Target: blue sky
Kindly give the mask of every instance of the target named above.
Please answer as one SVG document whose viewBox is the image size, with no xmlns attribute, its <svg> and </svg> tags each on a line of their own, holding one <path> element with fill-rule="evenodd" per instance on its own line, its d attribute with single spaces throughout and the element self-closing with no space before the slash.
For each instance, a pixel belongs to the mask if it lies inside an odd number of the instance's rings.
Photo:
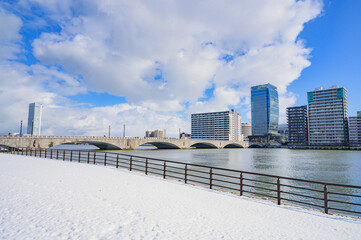
<svg viewBox="0 0 361 240">
<path fill-rule="evenodd" d="M 355 0 L 350 0 L 346 1 L 325 1 L 323 12 L 321 16 L 305 24 L 305 28 L 298 37 L 304 39 L 308 47 L 312 48 L 311 66 L 303 70 L 301 77 L 290 85 L 289 90 L 298 94 L 298 96 L 296 104 L 301 105 L 307 104 L 306 92 L 320 86 L 327 88 L 333 85 L 337 85 L 342 86 L 348 89 L 348 100 L 349 116 L 356 116 L 356 112 L 361 110 L 361 34 L 361 1 Z"/>
<path fill-rule="evenodd" d="M 267 0 L 249 1 L 226 0 L 222 1 L 196 2 L 188 0 L 168 2 L 156 1 L 152 2 L 140 0 L 133 1 L 67 0 L 61 1 L 23 0 L 19 1 L 0 1 L 0 65 L 0 104 L 3 110 L 0 116 L 4 121 L 0 133 L 17 132 L 21 120 L 26 121 L 28 102 L 41 102 L 44 106 L 43 133 L 61 135 L 105 135 L 110 124 L 116 136 L 122 136 L 122 126 L 126 123 L 128 136 L 142 136 L 147 129 L 167 129 L 168 136 L 176 136 L 179 129 L 190 132 L 190 114 L 197 112 L 218 111 L 234 108 L 240 112 L 244 122 L 250 121 L 250 86 L 271 82 L 278 87 L 280 95 L 280 109 L 281 123 L 285 122 L 285 110 L 287 106 L 307 104 L 306 92 L 320 86 L 327 87 L 334 85 L 345 86 L 348 90 L 349 116 L 361 110 L 360 58 L 361 54 L 361 0 L 338 1 L 324 0 L 286 1 L 271 3 Z"/>
</svg>

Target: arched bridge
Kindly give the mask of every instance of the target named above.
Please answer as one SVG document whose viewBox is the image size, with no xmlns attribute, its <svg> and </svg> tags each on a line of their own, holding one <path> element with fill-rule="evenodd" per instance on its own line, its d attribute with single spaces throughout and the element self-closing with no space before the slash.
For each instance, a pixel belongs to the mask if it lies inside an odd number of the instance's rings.
<svg viewBox="0 0 361 240">
<path fill-rule="evenodd" d="M 48 148 L 63 144 L 88 144 L 93 145 L 102 150 L 131 150 L 143 144 L 151 144 L 155 146 L 159 149 L 187 149 L 192 147 L 199 148 L 244 148 L 248 147 L 248 142 L 237 142 L 218 140 L 192 139 L 159 138 L 141 138 L 137 137 L 131 138 L 105 137 L 88 136 L 0 136 L 0 146 L 5 146 L 17 148 Z"/>
</svg>

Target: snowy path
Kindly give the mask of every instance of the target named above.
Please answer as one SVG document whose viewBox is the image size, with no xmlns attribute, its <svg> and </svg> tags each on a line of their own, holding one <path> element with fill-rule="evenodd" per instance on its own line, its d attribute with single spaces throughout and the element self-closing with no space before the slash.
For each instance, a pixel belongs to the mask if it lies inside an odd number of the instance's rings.
<svg viewBox="0 0 361 240">
<path fill-rule="evenodd" d="M 287 206 L 278 206 L 269 202 L 246 198 L 187 185 L 173 181 L 165 181 L 158 178 L 112 168 L 28 157 L 0 154 L 0 239 L 208 239 L 361 239 L 361 220 L 339 217 Z"/>
</svg>

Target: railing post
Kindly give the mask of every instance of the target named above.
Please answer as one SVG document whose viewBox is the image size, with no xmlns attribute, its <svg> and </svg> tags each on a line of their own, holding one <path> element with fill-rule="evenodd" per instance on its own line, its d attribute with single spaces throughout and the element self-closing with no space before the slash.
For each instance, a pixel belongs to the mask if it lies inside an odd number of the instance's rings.
<svg viewBox="0 0 361 240">
<path fill-rule="evenodd" d="M 117 154 L 116 167 L 117 168 L 118 168 L 119 160 L 119 154 Z"/>
<path fill-rule="evenodd" d="M 42 149 L 40 149 L 40 159 L 42 156 Z"/>
<path fill-rule="evenodd" d="M 56 159 L 58 160 L 59 158 L 59 150 L 57 149 Z"/>
<path fill-rule="evenodd" d="M 243 173 L 240 173 L 240 196 L 244 195 L 243 194 Z"/>
<path fill-rule="evenodd" d="M 129 170 L 132 171 L 132 156 L 130 156 L 130 159 Z"/>
<path fill-rule="evenodd" d="M 95 166 L 96 163 L 96 152 L 94 152 L 94 157 L 93 162 Z"/>
<path fill-rule="evenodd" d="M 72 163 L 72 158 L 73 152 L 71 149 L 70 160 Z"/>
<path fill-rule="evenodd" d="M 104 166 L 106 166 L 107 154 L 108 153 L 105 153 L 104 160 Z"/>
<path fill-rule="evenodd" d="M 24 148 L 21 149 L 22 153 L 21 155 L 24 155 Z"/>
<path fill-rule="evenodd" d="M 281 203 L 281 197 L 280 182 L 280 178 L 277 178 L 277 204 L 280 205 Z"/>
<path fill-rule="evenodd" d="M 163 177 L 165 180 L 166 176 L 166 161 L 164 161 L 163 172 Z"/>
<path fill-rule="evenodd" d="M 145 167 L 145 174 L 148 175 L 148 158 L 146 158 Z"/>
<path fill-rule="evenodd" d="M 185 178 L 184 179 L 186 185 L 187 183 L 187 176 L 188 166 L 189 165 L 185 164 Z"/>
<path fill-rule="evenodd" d="M 212 172 L 212 168 L 210 168 L 210 189 L 212 189 L 212 177 L 213 173 Z"/>
<path fill-rule="evenodd" d="M 327 186 L 325 183 L 324 188 L 324 210 L 327 215 L 328 213 L 328 193 Z"/>
<path fill-rule="evenodd" d="M 78 158 L 79 156 L 78 162 L 80 163 L 81 162 L 80 158 L 81 160 L 81 151 L 79 151 Z"/>
<path fill-rule="evenodd" d="M 43 158 L 47 158 L 47 150 L 45 148 L 44 152 L 45 151 L 44 155 L 46 156 Z"/>
<path fill-rule="evenodd" d="M 65 158 L 66 150 L 63 150 L 63 161 L 65 161 Z"/>
<path fill-rule="evenodd" d="M 52 155 L 53 151 L 52 148 L 50 154 L 50 159 L 52 159 Z"/>
<path fill-rule="evenodd" d="M 30 148 L 30 156 L 32 156 L 32 148 Z M 10 150 L 10 149 L 9 148 L 9 150 Z"/>
<path fill-rule="evenodd" d="M 35 151 L 34 154 L 36 158 L 37 155 L 37 149 L 35 147 Z"/>
<path fill-rule="evenodd" d="M 87 164 L 89 164 L 90 156 L 90 152 L 88 151 Z"/>
</svg>

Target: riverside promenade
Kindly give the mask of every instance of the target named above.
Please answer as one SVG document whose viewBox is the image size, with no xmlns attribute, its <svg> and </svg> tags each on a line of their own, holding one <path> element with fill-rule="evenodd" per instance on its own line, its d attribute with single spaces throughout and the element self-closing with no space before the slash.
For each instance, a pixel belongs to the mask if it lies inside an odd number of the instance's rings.
<svg viewBox="0 0 361 240">
<path fill-rule="evenodd" d="M 44 239 L 199 239 L 357 239 L 361 234 L 361 219 L 325 214 L 296 207 L 280 205 L 265 201 L 202 188 L 175 181 L 166 181 L 160 178 L 120 169 L 91 165 L 25 156 L 0 154 L 0 214 L 3 218 L 0 222 L 1 237 L 5 239 L 25 239 L 29 238 Z"/>
</svg>

